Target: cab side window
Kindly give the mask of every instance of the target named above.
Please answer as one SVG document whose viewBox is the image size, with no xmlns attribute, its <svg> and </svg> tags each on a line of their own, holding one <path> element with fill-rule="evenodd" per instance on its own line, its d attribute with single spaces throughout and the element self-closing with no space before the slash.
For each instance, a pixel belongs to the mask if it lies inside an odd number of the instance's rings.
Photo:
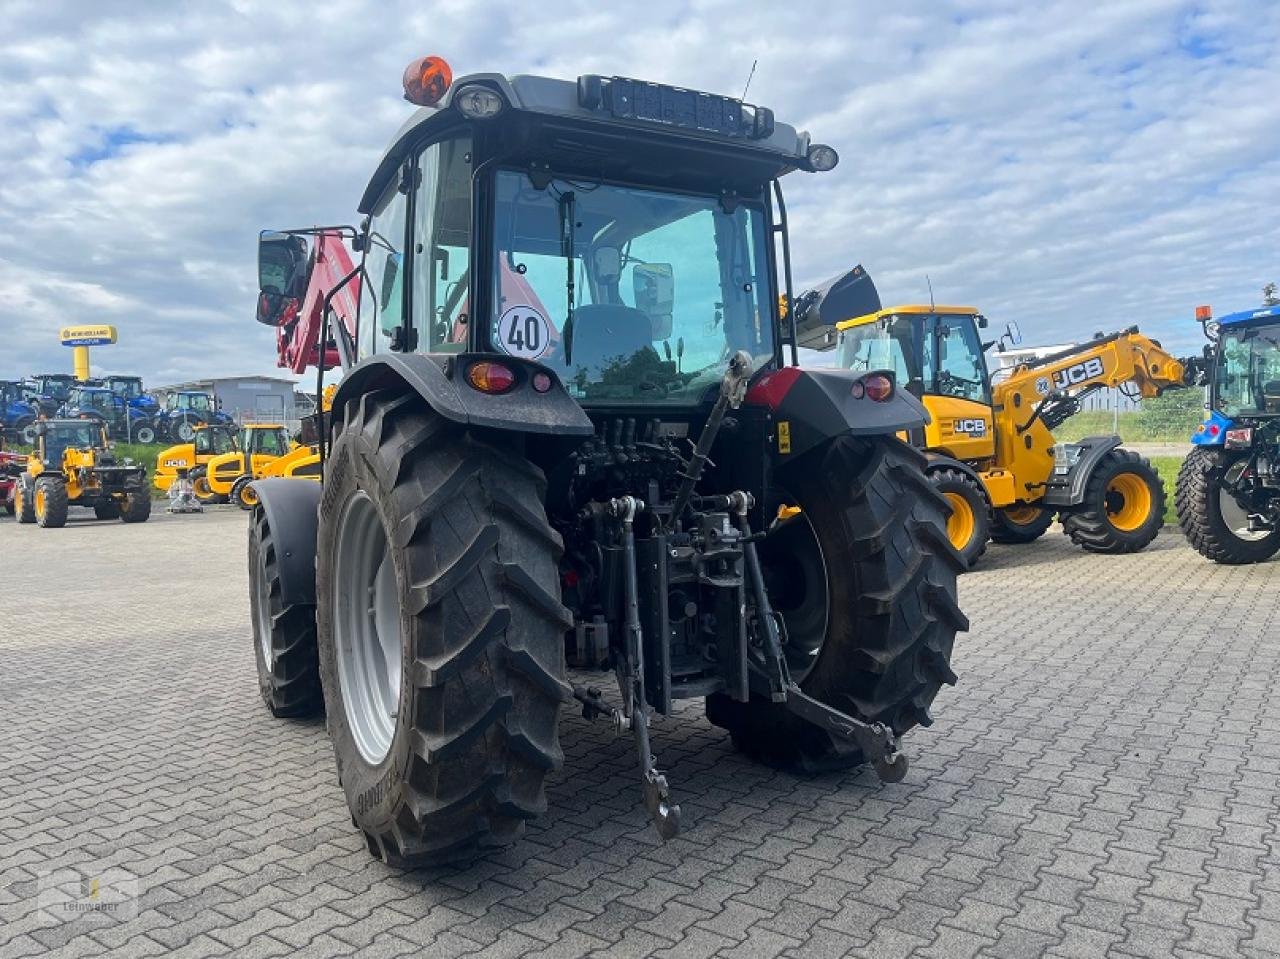
<svg viewBox="0 0 1280 959">
<path fill-rule="evenodd" d="M 985 365 L 981 346 L 975 324 L 966 317 L 943 317 L 935 317 L 930 323 L 932 334 L 925 339 L 927 369 L 933 371 L 934 381 L 929 393 L 955 397 L 982 403 L 990 403 L 990 394 L 984 370 Z M 931 355 L 936 350 L 936 359 Z"/>
<path fill-rule="evenodd" d="M 418 350 L 428 352 L 458 352 L 465 348 L 470 318 L 469 296 L 472 195 L 472 140 L 464 135 L 432 144 L 421 153 L 418 160 L 418 186 L 413 199 L 413 234 L 414 252 L 412 290 L 412 315 Z"/>
<path fill-rule="evenodd" d="M 395 177 L 375 206 L 371 217 L 369 246 L 365 261 L 367 275 L 361 284 L 358 320 L 358 357 L 362 359 L 375 354 L 402 348 L 403 325 L 403 287 L 404 253 L 411 175 L 407 169 Z"/>
</svg>

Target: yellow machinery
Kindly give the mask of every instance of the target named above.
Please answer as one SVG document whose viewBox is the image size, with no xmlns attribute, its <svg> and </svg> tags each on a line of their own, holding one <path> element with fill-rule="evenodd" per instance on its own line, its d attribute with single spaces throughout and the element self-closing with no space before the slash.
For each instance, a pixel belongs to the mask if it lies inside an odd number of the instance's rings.
<svg viewBox="0 0 1280 959">
<path fill-rule="evenodd" d="M 954 507 L 947 535 L 971 564 L 982 554 L 988 539 L 1008 543 L 1028 543 L 1043 534 L 1057 513 L 1073 542 L 1087 550 L 1105 553 L 1136 552 L 1150 543 L 1163 523 L 1165 496 L 1162 482 L 1148 461 L 1120 447 L 1119 436 L 1089 437 L 1078 443 L 1056 443 L 1052 430 L 1079 409 L 1082 396 L 1103 387 L 1119 387 L 1134 397 L 1156 397 L 1166 389 L 1191 385 L 1183 364 L 1133 327 L 990 375 L 984 351 L 1018 337 L 1012 324 L 996 344 L 980 340 L 987 320 L 971 307 L 907 305 L 885 309 L 838 324 L 840 365 L 846 368 L 891 370 L 907 390 L 922 398 L 932 421 L 909 439 L 928 454 L 931 479 Z"/>
<path fill-rule="evenodd" d="M 70 505 L 92 508 L 99 519 L 119 519 L 126 523 L 144 522 L 150 517 L 151 503 L 145 468 L 126 460 L 119 464 L 109 446 L 105 425 L 99 421 L 87 419 L 57 419 L 39 422 L 35 449 L 28 459 L 26 469 L 18 479 L 14 496 L 15 512 L 20 523 L 36 523 L 42 527 L 55 528 L 65 526 Z"/>
<path fill-rule="evenodd" d="M 253 424 L 245 426 L 239 449 L 210 458 L 205 466 L 200 489 L 209 493 L 204 502 L 233 502 L 248 510 L 257 504 L 257 495 L 251 485 L 254 480 L 271 477 L 309 478 L 320 480 L 319 453 L 314 447 L 292 443 L 283 424 Z"/>
<path fill-rule="evenodd" d="M 194 428 L 194 436 L 191 442 L 178 444 L 167 448 L 158 454 L 153 484 L 158 491 L 167 492 L 179 475 L 179 470 L 186 469 L 193 484 L 193 494 L 203 503 L 226 501 L 220 499 L 210 490 L 205 472 L 207 465 L 214 457 L 239 451 L 240 445 L 238 433 L 233 427 L 220 424 L 201 424 Z"/>
</svg>

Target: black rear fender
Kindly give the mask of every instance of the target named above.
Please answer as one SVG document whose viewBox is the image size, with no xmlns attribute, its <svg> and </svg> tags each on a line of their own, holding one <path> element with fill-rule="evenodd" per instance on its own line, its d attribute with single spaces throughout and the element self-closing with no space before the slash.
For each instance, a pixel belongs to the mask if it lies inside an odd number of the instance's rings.
<svg viewBox="0 0 1280 959">
<path fill-rule="evenodd" d="M 918 399 L 897 386 L 888 400 L 878 401 L 865 396 L 854 398 L 854 383 L 868 374 L 844 370 L 807 370 L 793 367 L 768 372 L 757 380 L 747 392 L 746 403 L 771 408 L 774 424 L 773 452 L 780 462 L 788 462 L 837 435 L 890 435 L 922 427 L 929 422 L 929 414 Z"/>
<path fill-rule="evenodd" d="M 512 432 L 587 437 L 595 433 L 591 422 L 554 373 L 534 362 L 498 354 L 387 354 L 374 355 L 355 366 L 342 382 L 332 404 L 337 412 L 350 400 L 377 389 L 400 386 L 416 391 L 433 411 L 448 420 L 466 426 Z M 485 394 L 470 386 L 465 376 L 473 363 L 487 360 L 497 362 L 515 371 L 517 382 L 512 389 L 501 395 Z M 546 373 L 551 379 L 551 388 L 543 393 L 536 392 L 531 383 L 534 372 Z"/>
<path fill-rule="evenodd" d="M 271 478 L 254 481 L 253 486 L 259 497 L 259 508 L 265 512 L 275 548 L 281 588 L 281 602 L 286 606 L 298 604 L 314 605 L 316 601 L 315 584 L 315 564 L 319 508 L 322 491 L 321 485 L 313 480 Z"/>
</svg>

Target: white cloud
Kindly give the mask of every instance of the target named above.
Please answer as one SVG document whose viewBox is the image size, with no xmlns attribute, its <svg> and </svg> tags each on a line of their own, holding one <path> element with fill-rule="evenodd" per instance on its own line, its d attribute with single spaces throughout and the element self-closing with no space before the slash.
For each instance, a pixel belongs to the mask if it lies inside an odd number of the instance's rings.
<svg viewBox="0 0 1280 959">
<path fill-rule="evenodd" d="M 0 46 L 0 274 L 5 377 L 70 365 L 54 334 L 61 323 L 102 320 L 120 327 L 121 342 L 94 354 L 98 367 L 172 380 L 214 372 L 270 372 L 274 365 L 274 333 L 252 322 L 255 236 L 264 227 L 347 221 L 382 148 L 410 109 L 399 97 L 399 72 L 413 56 L 437 51 L 461 72 L 622 73 L 737 95 L 755 58 L 760 60 L 749 96 L 840 149 L 843 163 L 830 175 L 788 178 L 797 278 L 813 283 L 862 261 L 889 302 L 925 298 L 927 274 L 940 300 L 974 303 L 998 321 L 1017 318 L 1029 340 L 1054 341 L 1135 323 L 1175 344 L 1194 347 L 1193 306 L 1208 301 L 1224 310 L 1254 305 L 1263 282 L 1280 278 L 1280 227 L 1273 213 L 1280 173 L 1280 7 L 1243 0 L 1132 0 L 1088 7 L 1067 0 L 929 3 L 819 5 L 691 0 L 631 8 L 559 1 L 528 8 L 497 3 L 241 2 L 229 5 L 98 4 L 92 13 L 41 2 L 8 3 Z"/>
</svg>

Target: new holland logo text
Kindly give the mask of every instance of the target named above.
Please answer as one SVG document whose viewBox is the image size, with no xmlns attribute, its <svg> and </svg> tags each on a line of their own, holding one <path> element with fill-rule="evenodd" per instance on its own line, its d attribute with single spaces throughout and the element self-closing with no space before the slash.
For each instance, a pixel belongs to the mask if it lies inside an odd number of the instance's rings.
<svg viewBox="0 0 1280 959">
<path fill-rule="evenodd" d="M 954 420 L 953 429 L 955 433 L 981 437 L 985 435 L 986 431 L 986 421 L 980 418 L 964 418 Z"/>
<path fill-rule="evenodd" d="M 1058 389 L 1063 389 L 1103 375 L 1104 370 L 1102 360 L 1096 357 L 1052 373 L 1054 386 Z"/>
</svg>

